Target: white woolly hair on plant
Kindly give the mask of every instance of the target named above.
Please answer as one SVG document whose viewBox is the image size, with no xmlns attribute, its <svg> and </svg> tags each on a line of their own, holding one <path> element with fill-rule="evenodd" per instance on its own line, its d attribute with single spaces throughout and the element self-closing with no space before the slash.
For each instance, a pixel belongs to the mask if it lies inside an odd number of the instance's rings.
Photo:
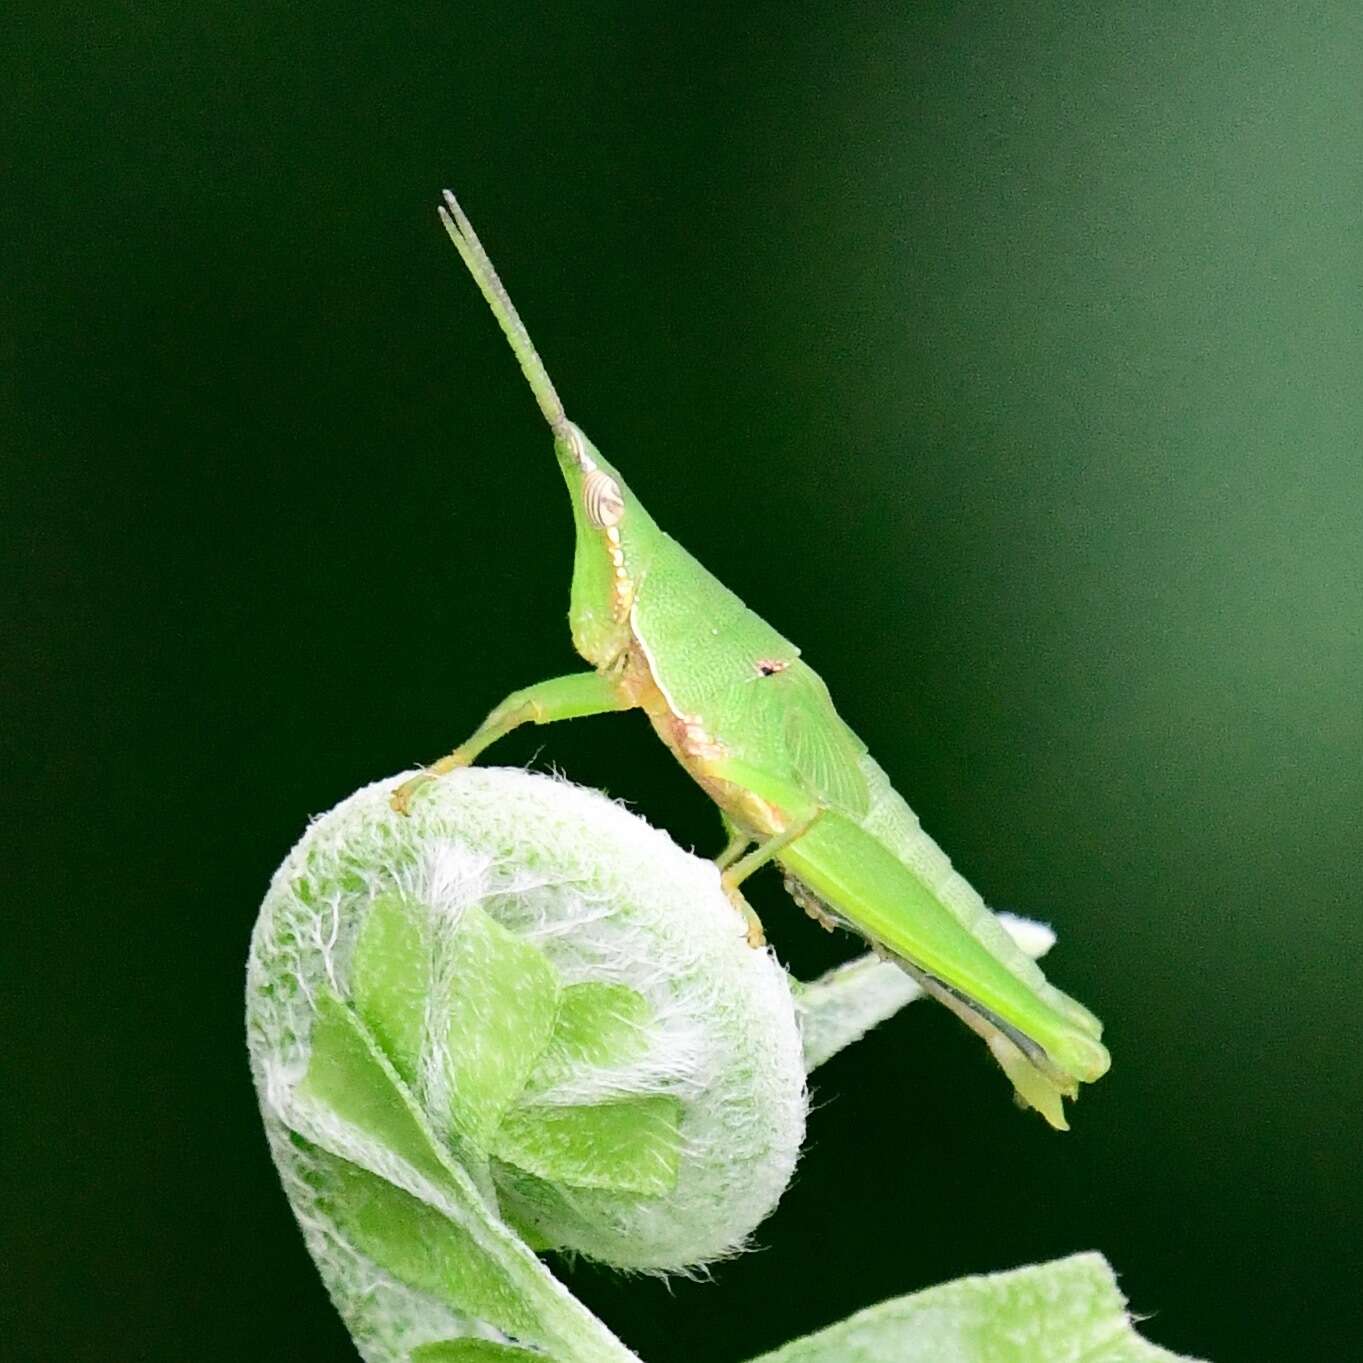
<svg viewBox="0 0 1363 1363">
<path fill-rule="evenodd" d="M 722 892 L 717 871 L 605 796 L 522 770 L 480 768 L 458 771 L 424 789 L 405 818 L 388 806 L 398 776 L 362 789 L 312 824 L 273 878 L 253 934 L 247 981 L 247 1030 L 251 1062 L 271 1151 L 311 1253 L 362 1355 L 373 1363 L 555 1359 L 563 1363 L 611 1363 L 636 1357 L 547 1270 L 537 1251 L 568 1250 L 629 1271 L 687 1273 L 741 1249 L 786 1188 L 805 1132 L 806 1072 L 917 996 L 917 986 L 895 967 L 866 956 L 805 987 L 792 983 L 770 951 L 749 948 L 743 923 Z M 1047 928 L 1012 919 L 1007 925 L 1029 953 L 1040 954 L 1053 940 Z"/>
</svg>

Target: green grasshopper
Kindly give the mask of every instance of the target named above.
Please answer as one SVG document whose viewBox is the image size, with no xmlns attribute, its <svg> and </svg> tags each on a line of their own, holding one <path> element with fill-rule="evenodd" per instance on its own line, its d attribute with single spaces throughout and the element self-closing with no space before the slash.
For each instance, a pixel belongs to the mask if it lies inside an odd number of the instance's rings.
<svg viewBox="0 0 1363 1363">
<path fill-rule="evenodd" d="M 510 694 L 463 745 L 394 792 L 393 805 L 401 813 L 422 783 L 473 761 L 487 746 L 513 728 L 641 707 L 665 744 L 719 807 L 729 842 L 717 860 L 724 889 L 747 923 L 749 942 L 762 944 L 762 927 L 738 888 L 745 877 L 774 859 L 794 900 L 827 926 L 846 925 L 895 962 L 985 1039 L 1023 1104 L 1035 1107 L 1054 1128 L 1066 1129 L 1062 1097 L 1077 1097 L 1078 1083 L 1096 1081 L 1110 1066 L 1097 1018 L 1047 981 L 929 836 L 833 705 L 823 680 L 800 658 L 800 650 L 744 605 L 651 518 L 616 470 L 565 413 L 555 388 L 486 252 L 453 195 L 446 190 L 440 219 L 503 329 L 553 435 L 555 452 L 571 496 L 576 541 L 569 613 L 573 645 L 595 669 L 550 679 Z"/>
</svg>

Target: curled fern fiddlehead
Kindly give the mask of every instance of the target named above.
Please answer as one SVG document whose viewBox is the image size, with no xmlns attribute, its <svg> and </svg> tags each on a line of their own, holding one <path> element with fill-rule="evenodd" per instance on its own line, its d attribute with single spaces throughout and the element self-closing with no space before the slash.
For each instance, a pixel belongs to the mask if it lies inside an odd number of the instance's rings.
<svg viewBox="0 0 1363 1363">
<path fill-rule="evenodd" d="M 361 791 L 315 825 L 275 877 L 254 936 L 248 990 L 250 1050 L 274 1154 L 312 1251 L 359 1344 L 371 1359 L 405 1359 L 415 1346 L 470 1334 L 514 1338 L 568 1359 L 611 1357 L 528 1247 L 570 1249 L 627 1269 L 678 1270 L 733 1252 L 777 1201 L 792 1171 L 804 1127 L 804 1062 L 787 979 L 770 954 L 752 951 L 713 871 L 603 796 L 520 772 L 481 768 L 433 785 L 406 819 L 388 810 L 389 782 Z"/>
</svg>

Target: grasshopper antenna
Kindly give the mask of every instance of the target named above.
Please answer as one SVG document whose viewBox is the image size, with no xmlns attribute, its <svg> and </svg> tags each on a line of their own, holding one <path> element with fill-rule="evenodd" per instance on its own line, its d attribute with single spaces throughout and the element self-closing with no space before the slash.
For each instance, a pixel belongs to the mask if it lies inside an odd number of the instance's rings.
<svg viewBox="0 0 1363 1363">
<path fill-rule="evenodd" d="M 445 189 L 443 193 L 444 203 L 438 210 L 443 225 L 502 328 L 546 420 L 556 435 L 564 434 L 567 422 L 561 401 L 528 332 L 488 256 L 452 191 Z"/>
</svg>

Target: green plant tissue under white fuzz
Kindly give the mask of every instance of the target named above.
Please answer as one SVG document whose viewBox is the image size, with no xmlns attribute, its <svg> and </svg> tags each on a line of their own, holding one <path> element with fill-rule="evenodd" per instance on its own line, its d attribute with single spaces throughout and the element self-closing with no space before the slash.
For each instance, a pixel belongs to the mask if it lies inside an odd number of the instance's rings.
<svg viewBox="0 0 1363 1363">
<path fill-rule="evenodd" d="M 319 1204 L 317 1160 L 337 1156 L 419 1197 L 439 1202 L 411 1161 L 359 1126 L 310 1099 L 307 1088 L 314 1020 L 326 998 L 349 1009 L 365 985 L 351 976 L 358 945 L 376 905 L 409 905 L 432 961 L 426 976 L 408 967 L 389 993 L 403 1012 L 402 990 L 422 990 L 417 1064 L 408 1066 L 406 1089 L 451 1161 L 464 1166 L 490 1208 L 541 1247 L 565 1248 L 629 1270 L 684 1271 L 735 1251 L 774 1206 L 790 1178 L 805 1127 L 805 1069 L 788 979 L 769 952 L 748 948 L 742 922 L 721 891 L 716 870 L 602 795 L 521 770 L 463 770 L 423 788 L 406 818 L 389 810 L 397 776 L 361 790 L 314 823 L 274 877 L 256 926 L 248 974 L 248 1034 L 253 1070 L 277 1163 L 315 1257 L 339 1306 L 364 1291 L 393 1294 L 393 1310 L 410 1311 L 413 1286 L 370 1261 Z M 518 1076 L 533 1092 L 490 1100 L 501 1134 L 450 1122 L 461 1096 L 449 1090 L 463 1072 L 487 1077 L 488 1064 L 447 1051 L 473 1051 L 500 1032 L 501 1018 L 483 1015 L 453 1038 L 442 1021 L 443 1001 L 461 982 L 443 978 L 464 934 L 484 916 L 530 951 L 527 961 L 547 960 L 552 988 L 624 985 L 623 998 L 641 1003 L 622 1023 L 639 1035 L 615 1057 L 569 1046 L 567 1061 Z M 555 1116 L 631 1103 L 661 1102 L 666 1191 L 627 1192 L 587 1173 L 581 1186 L 546 1178 L 534 1152 L 555 1160 Z M 530 1140 L 529 1169 L 505 1157 L 508 1130 L 529 1112 L 550 1136 Z M 504 1004 L 518 1025 L 544 1003 L 532 997 L 536 965 Z M 568 1152 L 572 1168 L 609 1164 L 612 1151 Z M 396 1081 L 402 1071 L 400 1038 L 388 1050 Z M 501 1082 L 493 1055 L 491 1088 Z"/>
</svg>

